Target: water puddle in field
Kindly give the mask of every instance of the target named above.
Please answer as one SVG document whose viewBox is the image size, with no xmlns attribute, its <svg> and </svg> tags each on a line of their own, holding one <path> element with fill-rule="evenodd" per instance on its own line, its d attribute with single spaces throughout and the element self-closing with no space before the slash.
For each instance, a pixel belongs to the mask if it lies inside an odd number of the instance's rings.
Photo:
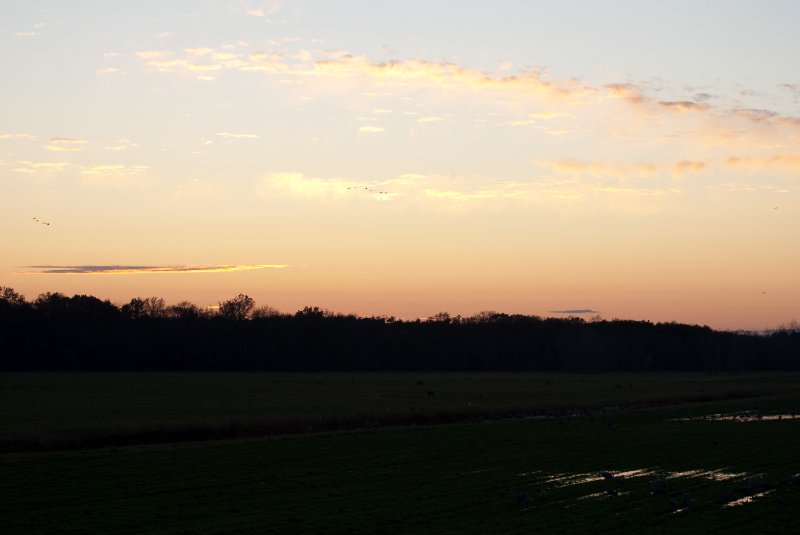
<svg viewBox="0 0 800 535">
<path fill-rule="evenodd" d="M 690 478 L 697 478 L 715 481 L 722 481 L 745 478 L 751 475 L 745 472 L 728 472 L 723 469 L 674 471 L 659 471 L 655 469 L 648 468 L 614 472 L 607 472 L 605 477 L 602 472 L 578 473 L 558 473 L 540 480 L 540 484 L 558 488 L 592 483 L 600 481 L 622 481 L 635 478 L 649 476 L 662 476 L 667 479 Z M 541 473 L 540 471 L 518 473 L 518 477 L 525 477 L 534 476 Z"/>
<path fill-rule="evenodd" d="M 727 508 L 739 506 L 747 504 L 752 503 L 758 499 L 773 493 L 775 492 L 775 489 L 772 489 L 746 496 L 726 503 L 723 507 Z"/>
<path fill-rule="evenodd" d="M 601 491 L 588 494 L 577 497 L 577 501 L 582 501 L 590 499 L 608 498 L 626 496 L 632 493 L 629 491 L 615 491 L 611 492 L 607 491 Z"/>
<path fill-rule="evenodd" d="M 739 473 L 733 472 L 727 472 L 721 469 L 717 469 L 713 470 L 692 470 L 677 472 L 666 472 L 666 478 L 700 478 L 715 481 L 724 481 L 734 479 L 742 479 L 751 475 L 743 471 Z"/>
<path fill-rule="evenodd" d="M 670 514 L 682 513 L 698 506 L 698 497 L 691 496 L 711 482 L 727 482 L 726 494 L 720 496 L 724 508 L 735 507 L 751 503 L 774 492 L 775 488 L 757 479 L 761 475 L 730 470 L 726 468 L 669 471 L 656 468 L 642 468 L 622 471 L 603 471 L 547 474 L 539 470 L 517 473 L 519 477 L 527 479 L 535 490 L 531 498 L 531 505 L 561 504 L 565 509 L 589 500 L 616 499 L 626 496 L 633 497 L 641 493 L 669 502 L 674 510 Z M 719 503 L 714 498 L 710 503 L 707 490 L 703 499 L 704 504 Z M 789 484 L 797 484 L 797 476 L 788 476 Z M 585 490 L 581 485 L 590 485 Z M 731 484 L 738 486 L 731 489 Z"/>
<path fill-rule="evenodd" d="M 568 473 L 556 474 L 542 481 L 542 483 L 556 487 L 566 487 L 596 482 L 598 481 L 639 477 L 653 474 L 654 472 L 649 469 L 637 469 L 628 471 L 614 472 L 615 473 L 607 472 L 605 476 L 602 472 L 583 473 L 569 474 Z"/>
<path fill-rule="evenodd" d="M 753 412 L 746 412 L 742 413 L 731 413 L 725 414 L 721 413 L 675 419 L 672 421 L 695 421 L 699 420 L 722 421 L 751 422 L 758 421 L 792 420 L 800 418 L 800 414 L 795 413 L 783 414 L 764 414 Z"/>
</svg>

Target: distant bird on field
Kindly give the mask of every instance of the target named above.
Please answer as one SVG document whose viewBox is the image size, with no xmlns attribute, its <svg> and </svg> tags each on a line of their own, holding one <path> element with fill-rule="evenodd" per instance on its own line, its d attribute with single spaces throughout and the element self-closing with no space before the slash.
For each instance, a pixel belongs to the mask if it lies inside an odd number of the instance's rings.
<svg viewBox="0 0 800 535">
<path fill-rule="evenodd" d="M 527 507 L 533 505 L 533 501 L 531 497 L 526 493 L 522 493 L 514 492 L 513 496 L 516 502 L 522 507 Z"/>
<path fill-rule="evenodd" d="M 649 489 L 651 494 L 656 495 L 667 495 L 667 483 L 665 475 L 662 474 L 657 480 L 651 483 Z"/>
</svg>

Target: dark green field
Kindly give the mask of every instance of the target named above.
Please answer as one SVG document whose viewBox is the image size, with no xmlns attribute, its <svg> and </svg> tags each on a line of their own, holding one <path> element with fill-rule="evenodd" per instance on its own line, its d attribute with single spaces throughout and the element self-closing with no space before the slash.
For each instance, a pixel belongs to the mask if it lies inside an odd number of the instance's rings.
<svg viewBox="0 0 800 535">
<path fill-rule="evenodd" d="M 800 531 L 800 483 L 800 420 L 790 416 L 800 410 L 799 376 L 767 374 L 733 376 L 679 375 L 613 375 L 593 376 L 470 374 L 347 375 L 55 374 L 7 374 L 0 376 L 3 453 L 0 457 L 0 515 L 3 533 L 103 532 L 260 533 L 316 532 L 495 533 L 794 533 Z M 742 421 L 680 418 L 745 411 L 758 416 Z M 665 494 L 652 494 L 650 485 L 664 475 Z M 272 435 L 268 437 L 208 440 L 224 436 Z M 132 445 L 87 448 L 103 442 Z M 600 471 L 608 471 L 615 477 L 605 480 Z M 168 439 L 193 441 L 155 444 Z"/>
<path fill-rule="evenodd" d="M 472 421 L 522 415 L 559 415 L 615 407 L 629 408 L 753 397 L 769 394 L 790 393 L 800 388 L 800 375 L 782 374 L 713 375 L 689 374 L 560 375 L 556 374 L 390 374 L 284 374 L 160 373 L 148 374 L 58 373 L 0 374 L 0 452 L 57 449 L 271 435 L 383 426 Z"/>
</svg>

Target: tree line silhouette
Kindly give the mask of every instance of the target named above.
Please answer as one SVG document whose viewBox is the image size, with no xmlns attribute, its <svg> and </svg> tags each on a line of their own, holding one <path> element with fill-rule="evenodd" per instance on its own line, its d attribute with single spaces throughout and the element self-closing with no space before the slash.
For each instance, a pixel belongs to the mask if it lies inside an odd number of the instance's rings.
<svg viewBox="0 0 800 535">
<path fill-rule="evenodd" d="M 31 302 L 9 287 L 0 287 L 0 370 L 9 371 L 359 371 L 536 371 L 590 373 L 632 371 L 693 371 L 722 372 L 760 370 L 800 370 L 800 329 L 796 325 L 766 333 L 716 331 L 704 326 L 625 320 L 585 320 L 577 317 L 555 318 L 487 312 L 464 318 L 441 313 L 426 320 L 407 321 L 389 317 L 363 317 L 333 313 L 311 306 L 288 315 L 269 307 L 256 307 L 253 299 L 243 294 L 222 302 L 213 309 L 202 309 L 187 301 L 168 306 L 161 297 L 135 298 L 120 307 L 92 296 L 43 293 Z"/>
</svg>

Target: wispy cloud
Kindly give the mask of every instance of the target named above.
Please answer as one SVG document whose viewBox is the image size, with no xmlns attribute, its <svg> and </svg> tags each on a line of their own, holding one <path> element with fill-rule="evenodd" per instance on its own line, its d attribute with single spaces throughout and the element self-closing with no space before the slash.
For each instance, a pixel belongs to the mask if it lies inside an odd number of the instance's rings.
<svg viewBox="0 0 800 535">
<path fill-rule="evenodd" d="M 251 3 L 240 9 L 247 15 L 253 17 L 270 19 L 269 18 L 280 10 L 281 2 L 276 0 L 268 2 L 263 2 L 254 7 Z"/>
<path fill-rule="evenodd" d="M 88 140 L 61 137 L 54 137 L 50 138 L 50 144 L 45 146 L 45 149 L 49 151 L 60 152 L 75 152 L 80 151 L 84 148 L 82 147 L 88 143 Z"/>
<path fill-rule="evenodd" d="M 706 170 L 708 166 L 704 161 L 693 161 L 685 160 L 677 162 L 672 165 L 673 174 L 678 178 L 682 178 L 690 174 L 700 173 Z"/>
<path fill-rule="evenodd" d="M 754 184 L 750 183 L 739 183 L 728 182 L 724 183 L 709 184 L 708 189 L 712 191 L 716 191 L 732 193 L 744 193 L 755 192 L 788 193 L 794 191 L 794 188 L 788 187 L 784 185 L 758 183 Z"/>
<path fill-rule="evenodd" d="M 327 179 L 311 177 L 307 177 L 301 172 L 280 172 L 268 174 L 259 181 L 256 187 L 257 193 L 263 197 L 287 196 L 310 199 L 321 199 L 344 198 L 357 187 L 363 187 L 362 183 L 356 181 L 339 179 Z"/>
<path fill-rule="evenodd" d="M 534 162 L 540 166 L 561 173 L 578 176 L 609 177 L 627 178 L 647 176 L 655 174 L 658 170 L 657 166 L 649 163 L 631 164 L 619 164 L 607 163 L 583 162 L 571 160 L 538 160 Z"/>
<path fill-rule="evenodd" d="M 562 118 L 574 118 L 572 115 L 561 112 L 534 112 L 528 114 L 526 119 L 516 119 L 500 123 L 500 126 L 525 126 L 529 125 L 540 124 L 544 121 L 550 121 Z"/>
<path fill-rule="evenodd" d="M 146 185 L 143 177 L 151 167 L 144 165 L 110 164 L 104 163 L 102 164 L 89 164 L 80 166 L 80 180 L 83 185 L 90 186 L 103 186 L 125 187 L 135 185 Z"/>
<path fill-rule="evenodd" d="M 121 69 L 114 67 L 108 67 L 100 69 L 96 71 L 98 75 L 103 76 L 119 76 L 127 74 L 127 72 Z"/>
<path fill-rule="evenodd" d="M 162 51 L 142 51 L 135 55 L 161 72 L 233 70 L 243 72 L 260 72 L 311 81 L 318 80 L 329 87 L 331 79 L 348 80 L 363 91 L 363 82 L 370 82 L 384 94 L 391 91 L 410 93 L 426 87 L 435 90 L 464 90 L 465 95 L 485 94 L 493 100 L 498 93 L 515 94 L 540 110 L 523 119 L 512 120 L 504 124 L 518 126 L 569 115 L 567 107 L 607 108 L 610 102 L 616 101 L 630 105 L 632 111 L 646 117 L 659 114 L 678 118 L 685 115 L 684 120 L 707 119 L 706 129 L 721 128 L 727 120 L 742 120 L 782 127 L 800 127 L 800 118 L 782 115 L 774 111 L 736 106 L 726 108 L 715 98 L 713 104 L 709 94 L 695 92 L 683 100 L 665 100 L 657 97 L 659 90 L 631 83 L 618 83 L 596 86 L 577 79 L 551 80 L 545 78 L 546 73 L 529 71 L 511 74 L 505 71 L 498 75 L 468 68 L 455 63 L 411 59 L 376 62 L 345 50 L 328 50 L 312 53 L 306 50 L 301 54 L 279 48 L 275 50 L 236 53 L 217 49 L 189 49 L 181 55 Z M 543 103 L 558 104 L 561 109 L 548 109 Z"/>
<path fill-rule="evenodd" d="M 103 146 L 103 149 L 115 152 L 125 151 L 133 147 L 138 146 L 130 140 L 126 138 L 122 138 L 111 144 Z"/>
<path fill-rule="evenodd" d="M 60 172 L 66 169 L 69 163 L 65 162 L 40 162 L 23 160 L 23 161 L 14 162 L 17 167 L 13 168 L 13 171 L 26 174 L 49 173 Z"/>
<path fill-rule="evenodd" d="M 658 105 L 664 108 L 680 112 L 700 111 L 710 110 L 710 105 L 700 102 L 701 103 L 690 101 L 658 101 Z"/>
<path fill-rule="evenodd" d="M 634 206 L 638 203 L 651 204 L 654 199 L 680 195 L 682 190 L 672 187 L 625 187 L 613 181 L 545 178 L 531 181 L 517 181 L 475 176 L 407 174 L 383 180 L 366 183 L 350 180 L 307 177 L 302 173 L 270 173 L 257 184 L 257 193 L 264 198 L 294 198 L 298 200 L 333 201 L 343 202 L 355 199 L 364 199 L 383 202 L 412 202 L 443 209 L 485 206 L 490 204 L 517 203 L 524 205 L 573 204 L 590 201 L 599 207 L 599 201 L 624 201 Z"/>
<path fill-rule="evenodd" d="M 24 271 L 17 274 L 89 274 L 112 275 L 153 274 L 177 274 L 200 273 L 217 273 L 267 269 L 281 269 L 291 267 L 286 264 L 254 264 L 252 265 L 213 265 L 195 266 L 177 265 L 155 266 L 129 265 L 47 265 L 25 266 L 28 271 Z"/>
<path fill-rule="evenodd" d="M 105 175 L 110 174 L 121 175 L 133 175 L 141 173 L 149 169 L 149 166 L 142 165 L 130 166 L 123 164 L 90 164 L 81 166 L 81 173 L 85 175 Z"/>
<path fill-rule="evenodd" d="M 17 139 L 34 140 L 37 139 L 33 136 L 28 134 L 14 133 L 0 133 L 0 140 L 11 139 Z"/>
<path fill-rule="evenodd" d="M 785 83 L 780 86 L 782 89 L 791 93 L 796 97 L 800 97 L 800 84 L 793 84 Z"/>
<path fill-rule="evenodd" d="M 418 124 L 419 123 L 431 123 L 443 121 L 446 119 L 444 117 L 432 116 L 430 117 L 424 117 L 417 119 Z"/>
<path fill-rule="evenodd" d="M 34 30 L 26 31 L 22 31 L 16 32 L 13 34 L 17 37 L 24 38 L 36 37 L 35 36 L 39 35 L 40 31 L 46 26 L 46 22 L 38 22 L 33 25 Z"/>
<path fill-rule="evenodd" d="M 259 139 L 260 137 L 259 135 L 246 133 L 236 133 L 224 132 L 220 132 L 215 134 L 215 135 L 224 139 Z"/>
<path fill-rule="evenodd" d="M 380 133 L 385 132 L 385 129 L 381 127 L 371 126 L 363 126 L 358 128 L 359 131 L 369 133 Z"/>
<path fill-rule="evenodd" d="M 577 315 L 586 314 L 598 314 L 599 311 L 591 309 L 566 309 L 564 310 L 552 310 L 548 311 L 549 313 L 562 314 L 573 314 Z"/>
<path fill-rule="evenodd" d="M 725 162 L 728 166 L 743 168 L 751 170 L 777 169 L 781 168 L 792 171 L 800 171 L 800 155 L 774 155 L 766 157 L 739 157 L 733 156 L 726 158 Z"/>
<path fill-rule="evenodd" d="M 199 47 L 195 48 L 185 48 L 184 51 L 190 55 L 196 57 L 200 57 L 210 55 L 214 50 L 213 48 L 203 47 Z"/>
</svg>

